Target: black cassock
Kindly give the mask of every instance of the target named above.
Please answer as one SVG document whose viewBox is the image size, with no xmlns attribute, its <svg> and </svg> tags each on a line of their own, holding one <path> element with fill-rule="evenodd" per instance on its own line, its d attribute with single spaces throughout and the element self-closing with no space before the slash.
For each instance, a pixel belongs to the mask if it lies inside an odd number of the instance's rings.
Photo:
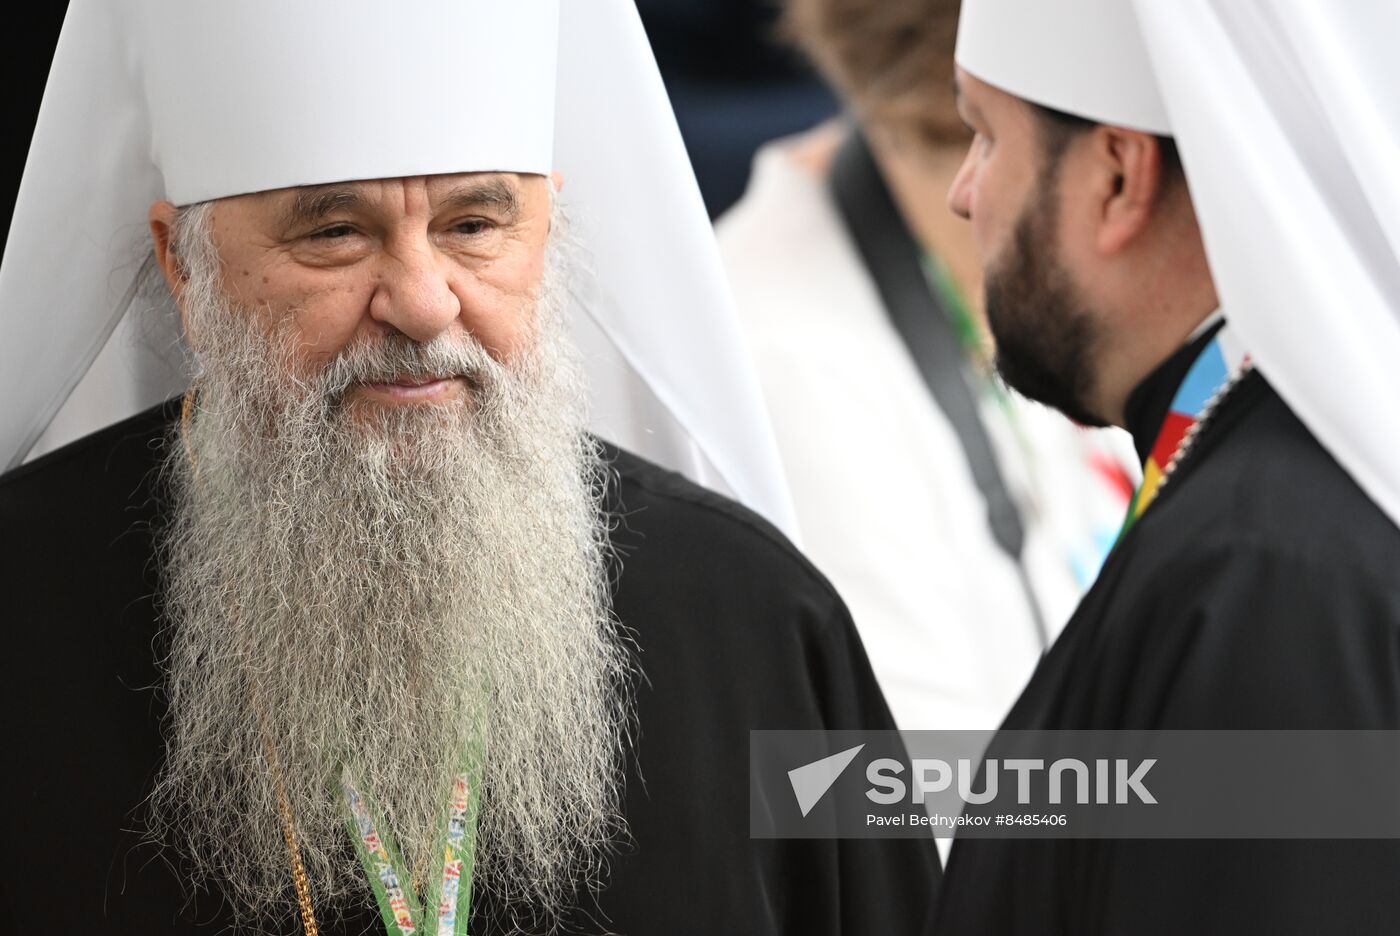
<svg viewBox="0 0 1400 936">
<path fill-rule="evenodd" d="M 614 609 L 638 645 L 637 741 L 629 755 L 625 810 L 632 841 L 618 846 L 604 890 L 584 894 L 563 932 L 624 934 L 925 933 L 941 874 L 932 841 L 751 841 L 748 834 L 748 730 L 894 727 L 846 609 L 828 583 L 770 526 L 745 509 L 627 453 L 612 450 L 608 508 L 619 518 L 613 538 L 622 562 Z M 158 582 L 151 531 L 163 508 L 157 470 L 174 406 L 168 404 L 72 444 L 0 479 L 0 522 L 8 672 L 4 681 L 7 766 L 2 772 L 6 844 L 0 851 L 0 931 L 160 934 L 220 931 L 221 899 L 206 892 L 188 907 L 179 872 L 134 832 L 162 754 L 157 625 L 153 601 Z M 323 918 L 321 932 L 383 932 L 368 897 L 363 912 L 339 928 Z M 500 912 L 486 896 L 473 909 L 473 935 L 500 932 Z"/>
<path fill-rule="evenodd" d="M 1178 472 L 1111 555 L 1099 578 L 1037 670 L 1002 727 L 1009 729 L 1400 729 L 1400 533 L 1294 416 L 1260 374 L 1246 376 L 1212 419 Z M 1152 936 L 1156 934 L 1364 934 L 1400 932 L 1400 840 L 972 840 L 954 843 L 935 931 L 950 936 Z M 1149 452 L 1173 396 L 1207 334 L 1170 359 L 1132 394 L 1126 415 L 1141 455 Z"/>
</svg>

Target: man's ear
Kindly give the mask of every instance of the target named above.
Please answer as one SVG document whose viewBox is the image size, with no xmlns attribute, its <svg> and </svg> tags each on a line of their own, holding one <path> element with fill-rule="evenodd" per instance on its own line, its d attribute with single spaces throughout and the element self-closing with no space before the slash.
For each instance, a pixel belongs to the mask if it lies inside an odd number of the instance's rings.
<svg viewBox="0 0 1400 936">
<path fill-rule="evenodd" d="M 148 216 L 148 224 L 151 232 L 154 256 L 180 315 L 182 327 L 188 339 L 189 327 L 183 297 L 188 275 L 182 259 L 178 256 L 173 243 L 177 213 L 177 209 L 170 201 L 159 201 L 151 206 Z"/>
<path fill-rule="evenodd" d="M 1101 163 L 1110 182 L 1104 192 L 1097 242 L 1099 252 L 1113 255 L 1128 246 L 1146 229 L 1160 200 L 1163 177 L 1161 150 L 1157 140 L 1150 134 L 1109 126 L 1101 126 L 1095 129 L 1094 154 Z"/>
<path fill-rule="evenodd" d="M 170 201 L 158 201 L 151 206 L 148 216 L 148 223 L 152 238 L 155 259 L 160 268 L 169 289 L 178 302 L 186 279 L 182 264 L 175 251 L 173 242 L 174 230 L 177 213 L 176 207 Z"/>
</svg>

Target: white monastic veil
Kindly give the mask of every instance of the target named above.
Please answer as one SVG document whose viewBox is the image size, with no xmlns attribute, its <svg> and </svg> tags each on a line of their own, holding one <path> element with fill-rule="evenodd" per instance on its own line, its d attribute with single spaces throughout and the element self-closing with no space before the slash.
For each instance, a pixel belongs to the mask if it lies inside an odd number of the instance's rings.
<svg viewBox="0 0 1400 936">
<path fill-rule="evenodd" d="M 564 173 L 563 199 L 585 245 L 588 272 L 574 296 L 571 322 L 590 376 L 592 427 L 601 435 L 738 499 L 795 536 L 795 523 L 767 417 L 696 184 L 636 10 L 630 0 L 410 0 L 388 5 L 355 0 L 329 5 L 261 0 L 179 0 L 72 0 L 45 95 L 0 272 L 0 470 L 149 407 L 181 389 L 173 320 L 128 313 L 136 271 L 132 248 L 142 241 L 149 204 L 166 196 L 180 203 L 284 185 L 479 169 Z M 509 76 L 508 94 L 479 87 L 492 75 Z M 324 94 L 312 111 L 278 102 Z"/>
<path fill-rule="evenodd" d="M 1143 35 L 1186 169 L 1222 306 L 1261 370 L 1307 426 L 1390 518 L 1400 524 L 1400 4 L 1392 0 L 1134 0 Z"/>
</svg>

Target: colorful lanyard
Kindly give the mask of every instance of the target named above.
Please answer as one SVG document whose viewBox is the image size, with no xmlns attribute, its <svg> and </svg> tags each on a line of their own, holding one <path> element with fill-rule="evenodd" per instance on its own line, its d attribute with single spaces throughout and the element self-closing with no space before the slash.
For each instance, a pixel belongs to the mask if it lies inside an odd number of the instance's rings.
<svg viewBox="0 0 1400 936">
<path fill-rule="evenodd" d="M 1130 504 L 1119 538 L 1125 535 L 1153 502 L 1184 443 L 1234 381 L 1248 360 L 1247 356 L 1235 348 L 1227 332 L 1228 326 L 1222 326 L 1212 340 L 1201 350 L 1172 399 L 1168 412 L 1143 467 L 1143 479 Z"/>
<path fill-rule="evenodd" d="M 993 362 L 985 331 L 942 258 L 926 252 L 923 256 L 925 273 L 948 313 L 952 327 L 966 360 L 975 374 L 981 391 L 992 395 L 1010 423 L 1023 456 L 1030 462 L 1034 462 L 1034 452 L 1023 434 L 1011 397 L 1000 381 L 990 379 L 993 371 Z"/>
<path fill-rule="evenodd" d="M 984 375 L 990 370 L 989 354 L 984 332 L 961 290 L 954 279 L 945 261 L 936 254 L 925 252 L 922 256 L 926 273 L 947 311 L 954 331 L 967 359 Z"/>
<path fill-rule="evenodd" d="M 479 783 L 465 770 L 456 776 L 450 802 L 440 873 L 421 905 L 401 855 L 374 815 L 369 805 L 347 778 L 343 783 L 351 813 L 350 830 L 358 853 L 377 901 L 388 936 L 411 936 L 417 932 L 437 936 L 466 936 L 470 906 L 474 848 L 480 801 Z M 424 909 L 435 906 L 434 926 Z"/>
<path fill-rule="evenodd" d="M 925 252 L 922 257 L 926 275 L 948 313 L 952 327 L 971 370 L 975 376 L 979 392 L 992 396 L 1010 426 L 1020 454 L 1027 464 L 1032 466 L 1037 462 L 1036 452 L 1026 436 L 1011 398 L 1001 382 L 991 378 L 993 366 L 985 331 L 943 259 L 935 254 Z"/>
</svg>

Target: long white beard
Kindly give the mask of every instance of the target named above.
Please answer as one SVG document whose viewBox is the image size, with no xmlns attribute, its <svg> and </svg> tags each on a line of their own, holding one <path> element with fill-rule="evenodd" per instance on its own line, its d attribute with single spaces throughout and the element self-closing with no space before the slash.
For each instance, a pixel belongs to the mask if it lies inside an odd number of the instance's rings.
<svg viewBox="0 0 1400 936">
<path fill-rule="evenodd" d="M 194 417 L 175 435 L 166 466 L 174 510 L 161 540 L 168 635 L 168 759 L 152 801 L 152 832 L 183 852 L 249 916 L 283 915 L 294 909 L 282 800 L 290 813 L 315 904 L 331 908 L 369 892 L 348 838 L 342 769 L 375 806 L 409 866 L 431 880 L 452 780 L 478 729 L 485 747 L 475 886 L 507 901 L 527 900 L 546 916 L 566 903 L 575 886 L 593 875 L 605 844 L 620 831 L 619 790 L 628 708 L 629 658 L 609 610 L 607 526 L 599 511 L 605 477 L 596 444 L 581 430 L 581 385 L 561 334 L 562 262 L 552 249 L 532 348 L 502 365 L 474 343 L 417 345 L 403 337 L 350 348 L 317 374 L 300 373 L 286 326 L 270 337 L 222 294 L 216 265 L 194 263 L 187 302 L 202 371 Z M 459 373 L 473 386 L 470 403 L 394 408 L 351 405 L 344 392 L 356 382 L 414 371 Z"/>
</svg>

